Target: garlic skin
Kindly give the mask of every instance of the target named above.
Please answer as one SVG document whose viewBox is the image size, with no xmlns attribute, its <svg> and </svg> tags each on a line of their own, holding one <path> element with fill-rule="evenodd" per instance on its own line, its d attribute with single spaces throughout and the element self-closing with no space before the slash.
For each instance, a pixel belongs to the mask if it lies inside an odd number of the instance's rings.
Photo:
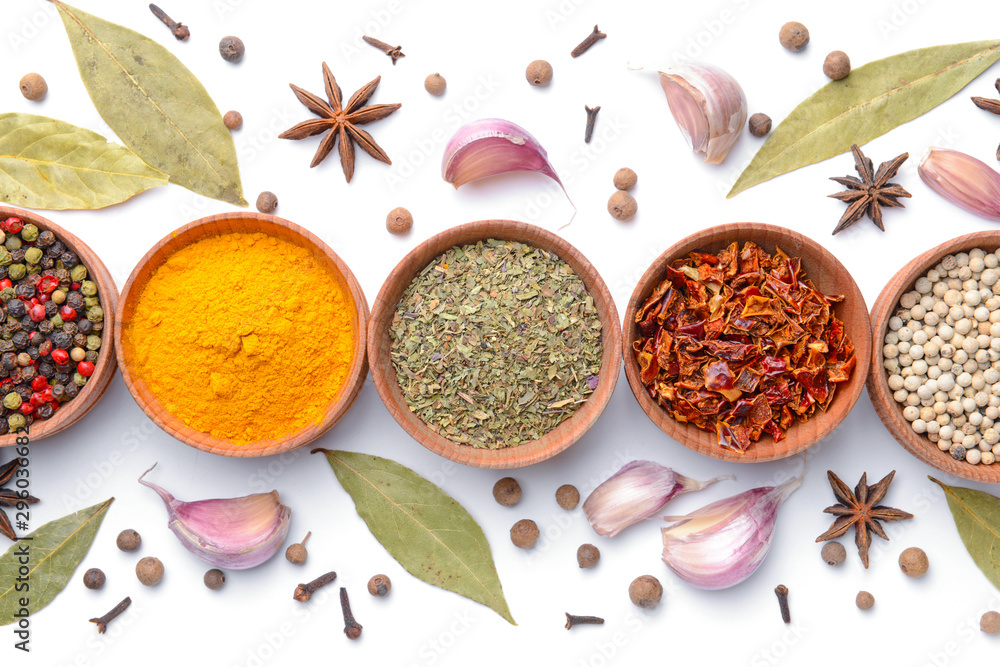
<svg viewBox="0 0 1000 667">
<path fill-rule="evenodd" d="M 701 482 L 678 474 L 671 469 L 651 461 L 637 460 L 627 464 L 597 487 L 584 502 L 583 509 L 594 531 L 602 536 L 613 537 L 627 527 L 654 515 L 672 498 L 683 493 L 700 490 L 722 479 L 733 479 L 728 475 Z"/>
<path fill-rule="evenodd" d="M 957 151 L 930 147 L 918 166 L 918 172 L 922 180 L 933 190 L 948 200 L 969 212 L 987 219 L 1000 221 L 1000 174 L 985 163 L 967 154 Z"/>
<path fill-rule="evenodd" d="M 167 507 L 169 528 L 189 551 L 209 563 L 223 569 L 247 569 L 262 564 L 279 551 L 289 530 L 290 509 L 281 503 L 278 492 L 260 493 L 232 499 L 214 499 L 190 502 L 177 501 L 168 491 L 143 479 L 151 468 L 138 479 L 140 483 L 155 490 Z"/>
<path fill-rule="evenodd" d="M 760 487 L 712 503 L 683 517 L 663 517 L 667 521 L 677 521 L 672 525 L 662 529 L 663 547 L 662 557 L 667 566 L 683 579 L 695 587 L 708 590 L 724 589 L 739 584 L 756 571 L 768 553 L 780 505 L 802 482 L 801 475 L 775 487 Z"/>
<path fill-rule="evenodd" d="M 689 62 L 659 73 L 661 83 L 674 118 L 693 151 L 705 153 L 705 163 L 718 164 L 724 160 L 733 146 L 739 139 L 747 122 L 747 100 L 742 88 L 736 80 L 722 69 L 706 63 Z"/>
</svg>

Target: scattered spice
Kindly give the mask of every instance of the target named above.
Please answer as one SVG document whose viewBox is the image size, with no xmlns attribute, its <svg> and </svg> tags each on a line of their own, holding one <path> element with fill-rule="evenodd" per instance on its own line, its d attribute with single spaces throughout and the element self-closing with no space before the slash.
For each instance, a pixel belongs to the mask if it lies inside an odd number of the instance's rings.
<svg viewBox="0 0 1000 667">
<path fill-rule="evenodd" d="M 775 593 L 778 599 L 781 616 L 784 623 L 789 624 L 791 621 L 790 616 L 790 612 L 788 604 L 788 588 L 784 585 L 778 585 L 774 590 Z"/>
<path fill-rule="evenodd" d="M 386 597 L 391 590 L 391 580 L 387 575 L 379 574 L 370 578 L 367 587 L 370 594 L 376 597 Z"/>
<path fill-rule="evenodd" d="M 336 572 L 331 571 L 322 575 L 311 582 L 304 584 L 299 584 L 296 588 L 293 594 L 293 599 L 302 602 L 306 602 L 310 600 L 313 593 L 320 588 L 334 581 L 337 577 Z"/>
<path fill-rule="evenodd" d="M 104 634 L 109 623 L 127 609 L 131 603 L 130 597 L 126 597 L 105 615 L 98 618 L 93 618 L 88 621 L 97 624 L 98 634 Z"/>
<path fill-rule="evenodd" d="M 981 618 L 980 627 L 982 632 L 993 635 L 1000 634 L 1000 614 L 996 611 L 987 611 Z"/>
<path fill-rule="evenodd" d="M 267 191 L 262 191 L 259 195 L 256 201 L 256 207 L 259 212 L 267 214 L 273 213 L 276 209 L 278 205 L 278 201 L 276 196 L 273 192 Z"/>
<path fill-rule="evenodd" d="M 357 126 L 384 119 L 402 106 L 398 103 L 390 104 L 366 105 L 378 86 L 382 77 L 378 76 L 353 94 L 346 105 L 342 105 L 342 92 L 325 61 L 322 67 L 328 102 L 294 85 L 289 84 L 299 101 L 319 118 L 302 122 L 280 134 L 279 138 L 297 140 L 307 138 L 328 130 L 311 162 L 310 167 L 314 167 L 321 163 L 332 150 L 339 137 L 341 163 L 347 182 L 351 181 L 354 172 L 355 154 L 354 143 L 358 144 L 363 150 L 376 159 L 390 165 L 391 161 L 369 133 Z"/>
<path fill-rule="evenodd" d="M 918 578 L 922 577 L 927 573 L 929 565 L 928 557 L 924 551 L 917 547 L 911 547 L 904 550 L 900 555 L 898 561 L 899 567 L 905 575 L 911 578 Z"/>
<path fill-rule="evenodd" d="M 586 616 L 574 615 L 567 613 L 565 613 L 567 620 L 565 627 L 568 630 L 576 625 L 595 624 L 595 625 L 604 624 L 604 619 L 596 616 Z"/>
<path fill-rule="evenodd" d="M 827 55 L 823 65 L 823 72 L 831 79 L 836 81 L 844 79 L 849 75 L 851 68 L 849 57 L 842 51 L 833 51 Z"/>
<path fill-rule="evenodd" d="M 735 241 L 716 255 L 696 251 L 673 261 L 666 269 L 666 277 L 645 301 L 635 318 L 639 333 L 633 348 L 642 382 L 652 397 L 677 419 L 717 434 L 720 446 L 742 453 L 766 433 L 779 442 L 795 420 L 805 421 L 819 408 L 826 410 L 835 397 L 837 385 L 848 381 L 856 364 L 855 348 L 831 307 L 844 296 L 821 294 L 806 276 L 799 258 L 790 257 L 777 247 L 773 256 L 751 241 L 740 247 Z"/>
<path fill-rule="evenodd" d="M 362 632 L 362 627 L 355 619 L 351 610 L 348 594 L 345 587 L 340 587 L 340 599 L 345 625 L 344 632 L 347 637 L 352 640 L 358 639 Z"/>
<path fill-rule="evenodd" d="M 1000 114 L 1000 100 L 996 100 L 973 96 L 971 99 L 978 108 L 988 111 L 994 114 Z M 1000 77 L 995 82 L 995 87 L 999 93 L 1000 91 Z M 1000 160 L 1000 147 L 998 147 L 996 154 L 997 160 Z"/>
<path fill-rule="evenodd" d="M 510 531 L 511 542 L 517 547 L 523 549 L 530 549 L 535 545 L 540 534 L 537 525 L 533 520 L 527 519 L 522 519 L 513 525 Z"/>
<path fill-rule="evenodd" d="M 842 536 L 853 526 L 855 530 L 855 540 L 863 565 L 867 569 L 869 565 L 869 552 L 872 532 L 885 540 L 889 540 L 879 522 L 891 522 L 914 518 L 913 515 L 900 510 L 879 505 L 886 495 L 894 475 L 894 470 L 873 486 L 868 486 L 866 473 L 862 474 L 861 479 L 853 492 L 833 471 L 828 471 L 828 477 L 836 497 L 840 502 L 823 510 L 838 517 L 829 530 L 816 538 L 816 543 Z"/>
<path fill-rule="evenodd" d="M 405 54 L 401 50 L 401 46 L 398 45 L 394 47 L 387 43 L 372 37 L 364 35 L 363 40 L 370 45 L 380 50 L 391 57 L 393 66 L 394 66 L 399 58 L 405 57 Z"/>
<path fill-rule="evenodd" d="M 230 110 L 224 115 L 223 120 L 226 127 L 232 131 L 240 130 L 243 125 L 243 118 L 241 113 L 234 110 Z"/>
<path fill-rule="evenodd" d="M 497 481 L 493 488 L 493 496 L 497 503 L 503 506 L 514 506 L 520 501 L 522 494 L 522 490 L 517 480 L 511 477 L 505 477 Z"/>
<path fill-rule="evenodd" d="M 642 575 L 633 580 L 629 587 L 629 596 L 633 604 L 643 609 L 650 609 L 656 607 L 659 603 L 661 599 L 663 591 L 662 586 L 656 577 L 649 575 Z"/>
<path fill-rule="evenodd" d="M 625 221 L 630 219 L 637 213 L 637 202 L 631 194 L 622 190 L 616 190 L 609 199 L 608 204 L 608 211 L 616 220 Z"/>
<path fill-rule="evenodd" d="M 220 590 L 226 581 L 225 574 L 220 569 L 214 568 L 206 572 L 203 578 L 204 585 L 211 590 Z"/>
<path fill-rule="evenodd" d="M 532 86 L 539 87 L 548 86 L 552 80 L 553 70 L 551 64 L 544 60 L 534 60 L 527 66 L 525 75 L 527 80 Z"/>
<path fill-rule="evenodd" d="M 398 207 L 389 212 L 386 218 L 386 228 L 390 233 L 399 235 L 407 233 L 412 228 L 413 220 L 412 214 L 405 207 Z"/>
<path fill-rule="evenodd" d="M 291 545 L 286 549 L 285 556 L 288 561 L 295 565 L 302 565 L 307 561 L 308 553 L 305 544 L 311 535 L 311 531 L 309 531 L 301 543 L 296 543 Z"/>
<path fill-rule="evenodd" d="M 856 597 L 856 604 L 859 609 L 864 610 L 868 610 L 872 608 L 875 601 L 873 595 L 866 591 L 860 591 Z"/>
<path fill-rule="evenodd" d="M 851 148 L 855 161 L 855 168 L 861 179 L 851 176 L 829 178 L 848 188 L 848 190 L 828 196 L 850 204 L 833 231 L 834 235 L 851 226 L 867 213 L 868 217 L 881 231 L 885 231 L 882 219 L 882 207 L 905 207 L 898 199 L 913 196 L 897 184 L 888 182 L 890 178 L 894 177 L 902 165 L 908 158 L 908 153 L 904 153 L 886 162 L 881 163 L 876 173 L 873 168 L 873 162 L 863 154 L 856 144 Z"/>
<path fill-rule="evenodd" d="M 571 55 L 573 58 L 577 58 L 588 50 L 599 41 L 607 37 L 605 33 L 600 31 L 597 25 L 595 24 L 593 31 L 577 46 L 572 50 Z"/>
<path fill-rule="evenodd" d="M 601 108 L 599 105 L 592 108 L 586 105 L 585 106 L 585 110 L 587 114 L 587 119 L 585 131 L 585 143 L 590 143 L 593 133 L 597 115 Z"/>
<path fill-rule="evenodd" d="M 235 63 L 240 62 L 245 52 L 245 48 L 244 44 L 240 38 L 233 36 L 227 36 L 220 40 L 219 47 L 219 51 L 222 58 L 228 62 Z"/>
<path fill-rule="evenodd" d="M 433 431 L 457 443 L 492 449 L 514 446 L 537 439 L 563 422 L 597 389 L 600 369 L 602 326 L 592 297 L 571 266 L 552 253 L 523 243 L 491 239 L 450 249 L 430 262 L 403 292 L 390 326 L 390 354 L 406 404 Z"/>
<path fill-rule="evenodd" d="M 157 5 L 150 3 L 149 8 L 153 15 L 167 26 L 178 41 L 185 41 L 190 35 L 189 28 L 181 23 L 173 20 L 161 9 Z"/>
<path fill-rule="evenodd" d="M 572 510 L 576 508 L 580 500 L 580 494 L 578 490 L 575 486 L 566 483 L 558 488 L 555 495 L 558 505 L 565 510 Z"/>
<path fill-rule="evenodd" d="M 808 44 L 810 36 L 807 28 L 802 23 L 793 21 L 784 24 L 781 28 L 779 34 L 779 40 L 782 46 L 790 51 L 797 52 L 803 49 Z"/>
<path fill-rule="evenodd" d="M 118 534 L 116 541 L 116 545 L 121 551 L 130 552 L 136 551 L 141 546 L 142 540 L 140 534 L 133 529 L 125 529 Z"/>
<path fill-rule="evenodd" d="M 631 190 L 637 184 L 637 174 L 631 169 L 626 167 L 618 170 L 614 175 L 613 182 L 616 189 L 626 191 Z"/>
<path fill-rule="evenodd" d="M 48 88 L 45 79 L 40 75 L 36 73 L 30 73 L 23 76 L 19 83 L 19 87 L 22 94 L 25 98 L 31 101 L 40 101 L 46 96 Z"/>
<path fill-rule="evenodd" d="M 160 583 L 164 574 L 164 568 L 162 562 L 158 559 L 154 557 L 143 557 L 137 564 L 135 569 L 137 577 L 144 586 L 155 586 Z"/>
<path fill-rule="evenodd" d="M 772 121 L 770 117 L 762 113 L 755 113 L 750 116 L 748 125 L 750 134 L 755 137 L 762 137 L 767 135 L 770 131 L 772 127 Z"/>
<path fill-rule="evenodd" d="M 446 90 L 446 79 L 438 73 L 434 73 L 427 76 L 424 83 L 425 90 L 429 93 L 436 96 L 440 96 L 444 94 Z"/>
<path fill-rule="evenodd" d="M 88 589 L 93 590 L 98 590 L 102 588 L 106 581 L 106 577 L 102 570 L 95 568 L 90 568 L 85 573 L 83 579 L 84 586 Z"/>
<path fill-rule="evenodd" d="M 577 558 L 578 564 L 581 569 L 587 569 L 595 567 L 598 563 L 600 559 L 600 553 L 598 547 L 588 543 L 580 546 L 577 551 Z"/>
<path fill-rule="evenodd" d="M 821 551 L 821 556 L 826 563 L 831 566 L 841 566 L 846 560 L 846 548 L 839 542 L 833 541 L 825 544 Z"/>
</svg>

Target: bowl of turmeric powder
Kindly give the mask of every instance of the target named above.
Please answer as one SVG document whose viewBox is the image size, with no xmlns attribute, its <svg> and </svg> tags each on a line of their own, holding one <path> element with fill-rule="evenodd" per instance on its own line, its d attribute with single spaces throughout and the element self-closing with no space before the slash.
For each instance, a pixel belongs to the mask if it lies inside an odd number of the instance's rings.
<svg viewBox="0 0 1000 667">
<path fill-rule="evenodd" d="M 116 313 L 115 342 L 123 378 L 135 401 L 154 422 L 177 439 L 206 452 L 235 457 L 256 457 L 280 453 L 303 445 L 323 434 L 344 416 L 359 393 L 368 373 L 365 345 L 369 309 L 364 295 L 349 267 L 322 240 L 294 223 L 269 215 L 237 212 L 206 217 L 184 226 L 162 239 L 142 258 L 125 284 Z"/>
</svg>

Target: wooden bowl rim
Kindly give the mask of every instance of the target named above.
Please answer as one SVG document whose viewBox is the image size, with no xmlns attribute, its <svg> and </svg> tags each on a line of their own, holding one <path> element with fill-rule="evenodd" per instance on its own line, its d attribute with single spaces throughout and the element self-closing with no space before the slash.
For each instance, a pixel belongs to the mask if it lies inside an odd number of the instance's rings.
<svg viewBox="0 0 1000 667">
<path fill-rule="evenodd" d="M 72 233 L 41 215 L 32 211 L 0 204 L 0 219 L 13 216 L 36 225 L 42 230 L 52 231 L 67 247 L 76 252 L 88 270 L 88 278 L 97 283 L 103 309 L 105 313 L 104 328 L 101 333 L 102 345 L 95 372 L 76 398 L 64 404 L 52 418 L 30 425 L 27 434 L 31 443 L 60 432 L 73 425 L 87 414 L 105 394 L 118 367 L 115 351 L 115 335 L 116 323 L 113 316 L 117 308 L 119 294 L 114 280 L 108 268 L 92 248 Z M 18 434 L 8 434 L 0 437 L 0 447 L 14 446 L 17 442 Z"/>
<path fill-rule="evenodd" d="M 475 467 L 498 469 L 522 467 L 548 459 L 565 450 L 591 428 L 604 411 L 613 393 L 620 370 L 619 354 L 621 332 L 617 309 L 607 286 L 596 269 L 581 252 L 561 236 L 531 224 L 519 221 L 492 219 L 461 224 L 430 237 L 412 250 L 396 265 L 383 284 L 373 306 L 368 338 L 368 351 L 375 387 L 390 413 L 407 433 L 427 449 L 452 461 Z M 495 450 L 481 449 L 456 443 L 430 430 L 406 405 L 388 355 L 389 343 L 388 328 L 400 296 L 416 274 L 433 259 L 454 246 L 472 243 L 491 238 L 520 242 L 550 251 L 569 264 L 580 277 L 593 297 L 602 321 L 603 348 L 598 388 L 572 416 L 538 439 L 513 447 Z"/>
<path fill-rule="evenodd" d="M 124 286 L 115 316 L 115 343 L 123 379 L 132 397 L 147 416 L 162 429 L 185 444 L 206 452 L 229 457 L 248 458 L 279 454 L 302 446 L 316 439 L 335 425 L 346 413 L 356 399 L 367 376 L 366 342 L 369 309 L 363 291 L 349 267 L 324 241 L 300 225 L 276 216 L 251 212 L 230 212 L 205 217 L 186 224 L 163 237 L 139 260 Z M 323 419 L 318 423 L 306 426 L 266 446 L 257 447 L 233 445 L 222 439 L 186 426 L 179 427 L 167 419 L 174 419 L 131 373 L 122 340 L 123 322 L 126 312 L 149 278 L 137 285 L 138 278 L 151 262 L 158 260 L 153 270 L 163 264 L 168 257 L 193 241 L 215 235 L 235 232 L 264 232 L 286 240 L 299 239 L 302 246 L 322 252 L 340 273 L 353 300 L 357 323 L 353 354 L 344 384 L 331 402 Z M 234 225 L 248 222 L 253 229 L 233 227 L 214 230 L 227 224 Z"/>
<path fill-rule="evenodd" d="M 867 307 L 862 293 L 853 277 L 832 253 L 816 241 L 796 231 L 772 224 L 755 222 L 734 222 L 713 226 L 686 236 L 669 247 L 655 259 L 639 280 L 628 302 L 623 323 L 622 354 L 626 377 L 633 394 L 644 412 L 663 432 L 692 451 L 723 461 L 739 463 L 757 463 L 779 460 L 801 452 L 830 434 L 852 410 L 864 388 L 870 360 L 871 330 Z M 721 248 L 729 243 L 753 240 L 760 235 L 770 235 L 787 239 L 789 244 L 808 248 L 820 258 L 821 272 L 832 273 L 835 283 L 843 282 L 838 276 L 846 278 L 842 292 L 846 303 L 853 299 L 865 316 L 860 319 L 861 331 L 849 333 L 856 349 L 857 365 L 846 387 L 839 390 L 828 411 L 815 413 L 805 424 L 822 424 L 822 428 L 810 431 L 808 436 L 800 437 L 805 431 L 796 431 L 804 424 L 796 422 L 788 430 L 785 438 L 776 444 L 768 434 L 764 436 L 744 453 L 740 454 L 713 444 L 698 442 L 698 434 L 710 434 L 692 425 L 679 423 L 649 397 L 641 382 L 632 347 L 635 337 L 634 317 L 638 309 L 664 274 L 664 268 L 671 260 L 700 248 Z M 803 258 L 803 271 L 816 283 L 817 266 Z M 771 443 L 773 451 L 761 455 L 761 443 Z M 773 252 L 774 242 L 759 244 L 769 252 Z M 852 324 L 842 318 L 847 328 Z"/>
<path fill-rule="evenodd" d="M 986 230 L 963 235 L 944 242 L 918 255 L 899 269 L 887 283 L 872 306 L 871 319 L 873 325 L 870 370 L 867 383 L 869 395 L 876 412 L 890 434 L 907 451 L 918 459 L 940 471 L 969 480 L 995 484 L 1000 483 L 1000 464 L 976 465 L 957 461 L 923 436 L 915 433 L 904 418 L 888 387 L 888 375 L 883 366 L 882 342 L 891 316 L 903 293 L 910 290 L 917 278 L 923 275 L 946 255 L 969 250 L 979 247 L 990 253 L 1000 245 L 1000 230 Z"/>
</svg>

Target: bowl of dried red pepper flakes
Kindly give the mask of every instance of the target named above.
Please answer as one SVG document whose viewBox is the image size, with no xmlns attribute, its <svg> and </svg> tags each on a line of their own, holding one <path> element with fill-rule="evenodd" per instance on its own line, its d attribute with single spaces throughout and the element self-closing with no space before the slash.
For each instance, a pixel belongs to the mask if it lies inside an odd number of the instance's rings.
<svg viewBox="0 0 1000 667">
<path fill-rule="evenodd" d="M 762 223 L 731 223 L 712 227 L 682 239 L 660 255 L 643 275 L 631 296 L 624 318 L 622 350 L 627 379 L 641 408 L 662 431 L 688 448 L 716 459 L 740 462 L 772 461 L 799 453 L 827 435 L 850 413 L 864 386 L 871 357 L 871 323 L 863 295 L 849 272 L 832 254 L 816 242 L 792 230 Z"/>
</svg>

